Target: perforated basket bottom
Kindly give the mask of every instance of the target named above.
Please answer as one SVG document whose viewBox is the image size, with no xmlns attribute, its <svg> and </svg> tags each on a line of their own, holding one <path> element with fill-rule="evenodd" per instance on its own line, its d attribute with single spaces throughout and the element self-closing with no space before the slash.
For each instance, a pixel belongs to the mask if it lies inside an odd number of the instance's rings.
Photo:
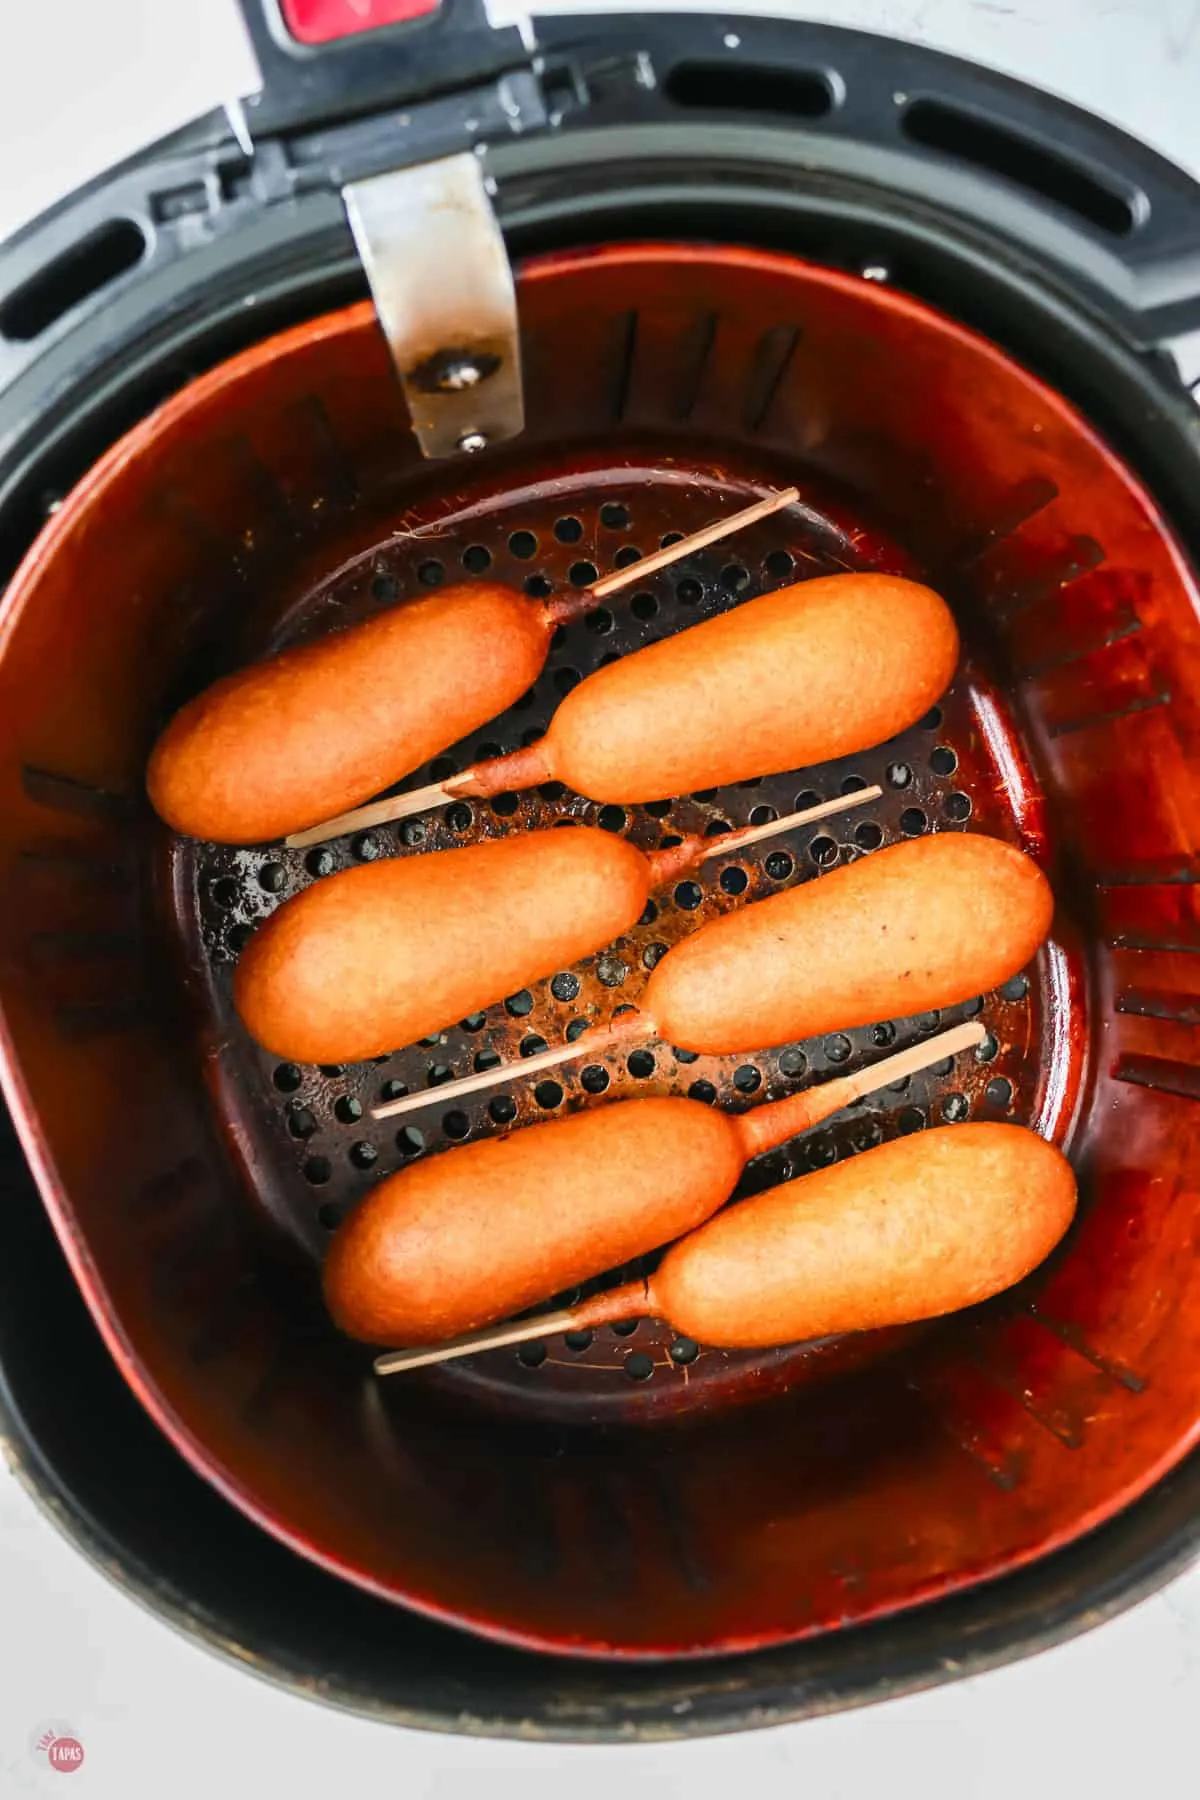
<svg viewBox="0 0 1200 1800">
<path fill-rule="evenodd" d="M 308 852 L 176 844 L 171 886 L 186 947 L 205 970 L 211 1081 L 258 1204 L 306 1253 L 319 1259 L 331 1230 L 382 1175 L 468 1140 L 638 1094 L 681 1094 L 737 1111 L 866 1064 L 965 1017 L 981 1015 L 990 1034 L 976 1055 L 903 1082 L 750 1166 L 737 1195 L 758 1191 L 905 1133 L 974 1117 L 1052 1124 L 1053 1095 L 1068 1086 L 1061 1063 L 1071 1052 L 1049 999 L 1056 947 L 999 990 L 949 1010 L 738 1057 L 693 1056 L 664 1045 L 582 1059 L 540 1082 L 520 1076 L 521 1057 L 598 1024 L 637 1001 L 649 968 L 673 944 L 704 921 L 923 831 L 977 829 L 1016 840 L 1010 773 L 1021 754 L 1002 702 L 973 656 L 968 627 L 964 667 L 944 701 L 909 731 L 875 750 L 827 764 L 638 808 L 603 807 L 552 784 L 536 791 L 457 805 Z M 636 929 L 602 951 L 441 1034 L 370 1063 L 335 1069 L 281 1065 L 248 1040 L 231 1006 L 231 971 L 255 924 L 314 879 L 373 857 L 413 855 L 578 818 L 652 849 L 676 834 L 755 823 L 874 782 L 884 789 L 881 800 L 706 864 L 696 876 L 656 894 Z M 443 514 L 436 498 L 275 621 L 259 648 L 277 647 L 447 583 L 486 575 L 539 594 L 580 586 L 729 510 L 747 491 L 716 468 L 615 456 L 496 494 L 482 488 Z M 787 513 L 632 587 L 558 632 L 539 683 L 507 713 L 401 784 L 414 787 L 540 736 L 564 693 L 602 664 L 757 594 L 806 577 L 853 568 L 916 572 L 898 548 L 825 497 L 807 496 L 812 510 Z M 581 1419 L 642 1414 L 765 1393 L 894 1351 L 901 1333 L 751 1353 L 713 1351 L 648 1320 L 499 1351 L 419 1378 L 497 1404 Z M 502 1087 L 439 1105 L 437 1085 L 500 1059 L 515 1071 Z M 428 1106 L 396 1124 L 370 1122 L 374 1102 L 427 1088 Z"/>
</svg>

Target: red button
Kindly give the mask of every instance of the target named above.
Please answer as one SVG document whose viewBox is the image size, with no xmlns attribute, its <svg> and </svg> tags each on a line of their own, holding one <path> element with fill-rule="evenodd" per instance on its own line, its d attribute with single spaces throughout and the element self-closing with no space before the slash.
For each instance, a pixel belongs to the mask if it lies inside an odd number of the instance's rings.
<svg viewBox="0 0 1200 1800">
<path fill-rule="evenodd" d="M 312 45 L 322 44 L 432 14 L 440 9 L 441 0 L 282 0 L 282 12 L 287 29 L 301 43 Z"/>
</svg>

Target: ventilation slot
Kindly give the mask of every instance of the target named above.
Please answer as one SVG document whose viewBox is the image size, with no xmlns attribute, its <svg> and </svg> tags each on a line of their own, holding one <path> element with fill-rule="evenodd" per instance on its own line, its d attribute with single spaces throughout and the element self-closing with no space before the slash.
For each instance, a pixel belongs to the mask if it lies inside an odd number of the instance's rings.
<svg viewBox="0 0 1200 1800">
<path fill-rule="evenodd" d="M 0 310 L 0 335 L 13 342 L 31 342 L 75 307 L 139 264 L 146 251 L 146 240 L 140 226 L 129 220 L 113 220 L 65 253 L 12 295 Z"/>
<path fill-rule="evenodd" d="M 1022 186 L 1042 200 L 1056 203 L 1090 224 L 1114 236 L 1128 236 L 1140 219 L 1132 201 L 1069 159 L 1006 128 L 931 100 L 918 100 L 908 106 L 901 121 L 905 135 L 914 142 Z"/>
<path fill-rule="evenodd" d="M 827 115 L 833 107 L 833 93 L 825 76 L 814 72 L 787 71 L 762 65 L 758 66 L 725 62 L 685 62 L 672 69 L 664 85 L 667 96 L 678 106 L 698 109 L 780 114 L 813 119 Z"/>
</svg>

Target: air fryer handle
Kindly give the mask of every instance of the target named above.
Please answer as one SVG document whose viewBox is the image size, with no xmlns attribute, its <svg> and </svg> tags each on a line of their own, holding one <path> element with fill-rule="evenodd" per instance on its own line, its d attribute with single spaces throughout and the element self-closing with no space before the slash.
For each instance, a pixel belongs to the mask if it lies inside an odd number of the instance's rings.
<svg viewBox="0 0 1200 1800">
<path fill-rule="evenodd" d="M 358 116 L 408 105 L 432 96 L 475 87 L 531 62 L 532 53 L 517 27 L 492 28 L 482 0 L 238 0 L 260 67 L 263 89 L 244 102 L 247 125 L 253 137 L 317 129 Z"/>
</svg>

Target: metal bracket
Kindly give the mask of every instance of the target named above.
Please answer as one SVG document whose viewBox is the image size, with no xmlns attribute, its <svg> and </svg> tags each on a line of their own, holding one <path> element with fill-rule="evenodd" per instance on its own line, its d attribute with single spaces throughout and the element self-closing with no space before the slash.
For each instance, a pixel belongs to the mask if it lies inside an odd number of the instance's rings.
<svg viewBox="0 0 1200 1800">
<path fill-rule="evenodd" d="M 523 431 L 524 413 L 518 318 L 512 270 L 477 155 L 467 152 L 347 184 L 342 193 L 347 215 L 410 410 L 414 432 L 427 459 L 480 450 Z"/>
</svg>

